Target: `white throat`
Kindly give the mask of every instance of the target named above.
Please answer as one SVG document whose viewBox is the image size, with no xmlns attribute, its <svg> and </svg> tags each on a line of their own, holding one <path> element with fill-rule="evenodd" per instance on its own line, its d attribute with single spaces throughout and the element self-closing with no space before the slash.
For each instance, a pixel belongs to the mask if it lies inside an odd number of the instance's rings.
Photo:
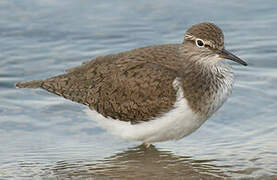
<svg viewBox="0 0 277 180">
<path fill-rule="evenodd" d="M 219 75 L 223 77 L 224 78 L 218 78 L 217 81 L 218 81 L 217 85 L 219 86 L 211 98 L 211 105 L 209 106 L 208 117 L 209 117 L 220 108 L 227 99 L 231 94 L 234 81 L 234 75 L 232 71 L 231 65 L 230 65 L 223 60 L 218 61 L 216 64 L 211 66 L 211 71 L 214 73 Z"/>
</svg>

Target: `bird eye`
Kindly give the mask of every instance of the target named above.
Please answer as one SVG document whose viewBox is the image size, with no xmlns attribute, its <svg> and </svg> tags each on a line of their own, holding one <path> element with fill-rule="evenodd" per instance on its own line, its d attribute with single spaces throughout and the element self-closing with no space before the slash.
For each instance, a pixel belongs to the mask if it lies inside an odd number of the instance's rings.
<svg viewBox="0 0 277 180">
<path fill-rule="evenodd" d="M 199 39 L 196 40 L 196 45 L 199 47 L 203 47 L 204 45 L 204 44 L 203 40 Z"/>
</svg>

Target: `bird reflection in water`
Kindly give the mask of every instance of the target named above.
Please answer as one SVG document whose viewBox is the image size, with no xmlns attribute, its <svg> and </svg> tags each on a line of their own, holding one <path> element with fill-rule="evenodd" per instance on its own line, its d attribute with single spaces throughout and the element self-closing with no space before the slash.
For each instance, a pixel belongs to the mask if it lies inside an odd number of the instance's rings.
<svg viewBox="0 0 277 180">
<path fill-rule="evenodd" d="M 75 163 L 71 163 L 64 161 L 58 161 L 52 171 L 57 178 L 92 178 L 101 179 L 105 178 L 132 179 L 151 179 L 155 178 L 170 179 L 173 177 L 179 179 L 186 178 L 217 179 L 227 178 L 228 176 L 223 171 L 221 166 L 216 166 L 212 164 L 215 160 L 195 160 L 187 156 L 178 156 L 169 151 L 159 150 L 152 145 L 146 148 L 144 145 L 140 145 L 106 158 L 95 162 L 81 161 Z"/>
</svg>

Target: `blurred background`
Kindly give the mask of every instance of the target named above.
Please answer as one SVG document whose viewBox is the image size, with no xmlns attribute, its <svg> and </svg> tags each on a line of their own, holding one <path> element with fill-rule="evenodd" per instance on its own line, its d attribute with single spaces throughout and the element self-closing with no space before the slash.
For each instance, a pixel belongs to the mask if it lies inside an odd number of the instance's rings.
<svg viewBox="0 0 277 180">
<path fill-rule="evenodd" d="M 212 179 L 233 178 L 277 178 L 277 64 L 277 1 L 244 0 L 222 1 L 154 0 L 129 1 L 117 0 L 110 1 L 76 0 L 0 0 L 0 179 L 30 179 L 103 178 L 133 179 L 178 178 Z M 149 149 L 142 148 L 139 143 L 127 142 L 112 136 L 98 127 L 83 111 L 85 107 L 41 90 L 19 89 L 14 88 L 14 82 L 45 78 L 63 73 L 65 69 L 78 65 L 97 56 L 133 49 L 138 47 L 170 43 L 182 43 L 185 30 L 192 25 L 206 21 L 213 22 L 223 29 L 227 49 L 248 62 L 249 66 L 245 67 L 233 63 L 233 67 L 236 75 L 236 82 L 232 95 L 224 106 L 196 132 L 182 140 L 155 144 Z"/>
</svg>

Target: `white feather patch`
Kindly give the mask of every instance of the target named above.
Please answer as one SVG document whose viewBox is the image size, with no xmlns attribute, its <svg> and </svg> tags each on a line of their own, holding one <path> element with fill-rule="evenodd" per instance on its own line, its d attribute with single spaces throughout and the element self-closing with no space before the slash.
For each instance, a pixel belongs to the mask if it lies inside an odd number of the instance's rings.
<svg viewBox="0 0 277 180">
<path fill-rule="evenodd" d="M 90 109 L 85 110 L 88 115 L 99 124 L 102 128 L 106 129 L 114 135 L 116 135 L 126 140 L 131 141 L 140 141 L 149 143 L 177 139 L 179 139 L 190 134 L 200 127 L 204 123 L 207 118 L 199 115 L 193 112 L 189 106 L 187 100 L 183 96 L 183 92 L 180 86 L 177 77 L 173 83 L 173 87 L 178 89 L 176 94 L 177 98 L 173 109 L 159 117 L 147 122 L 143 122 L 136 124 L 130 124 L 130 122 L 126 122 L 109 118 L 104 117 L 99 113 L 95 111 L 89 110 Z"/>
</svg>

